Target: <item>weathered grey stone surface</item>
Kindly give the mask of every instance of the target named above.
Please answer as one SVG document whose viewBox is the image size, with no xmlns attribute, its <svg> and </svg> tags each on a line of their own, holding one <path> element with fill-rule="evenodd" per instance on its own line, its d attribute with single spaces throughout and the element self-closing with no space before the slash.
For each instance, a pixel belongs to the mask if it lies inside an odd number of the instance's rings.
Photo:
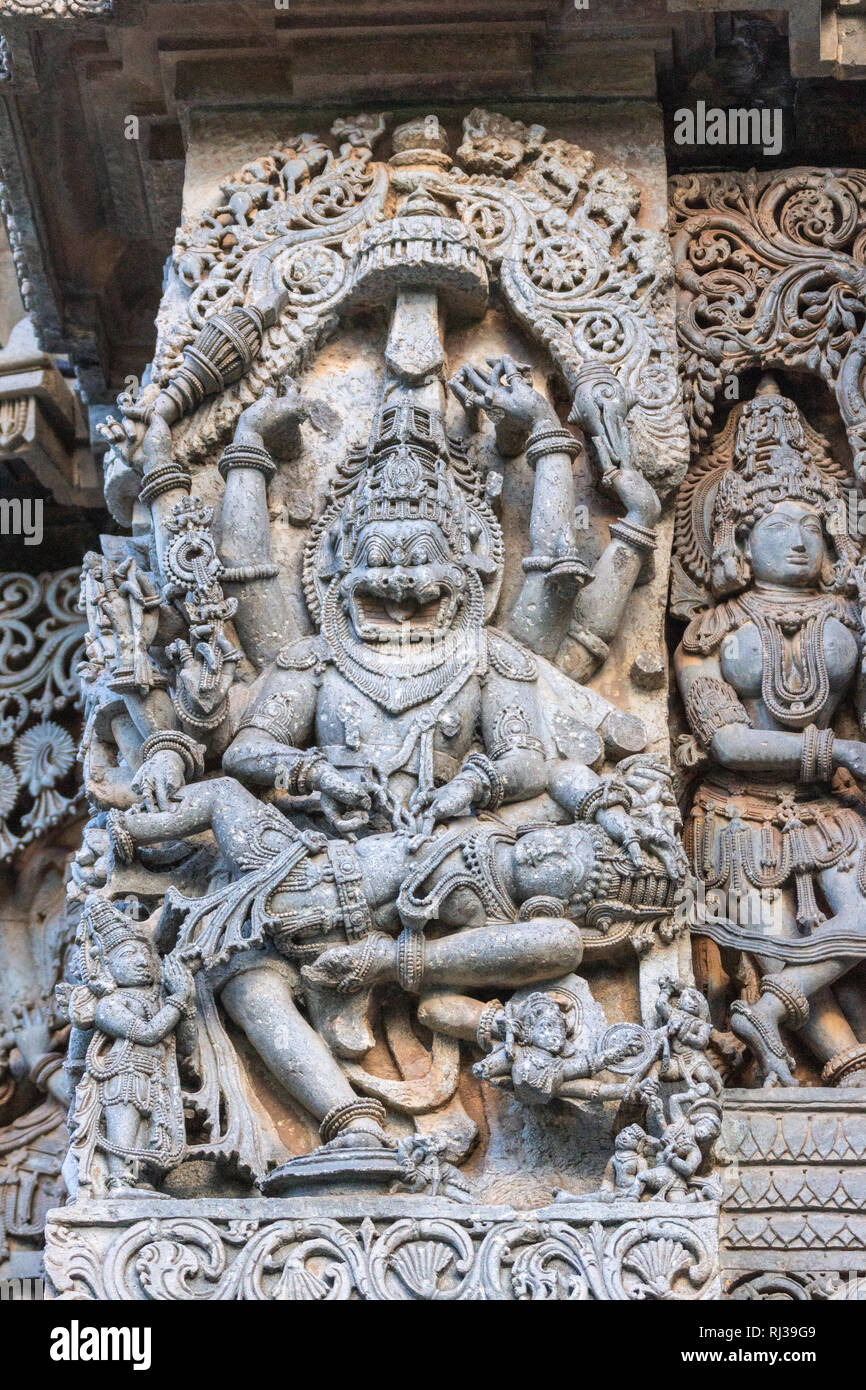
<svg viewBox="0 0 866 1390">
<path fill-rule="evenodd" d="M 118 1200 L 57 1212 L 49 1222 L 46 1268 L 59 1299 L 390 1301 L 692 1300 L 717 1297 L 717 1208 L 709 1203 L 680 1205 L 623 1203 L 517 1211 L 505 1206 L 460 1207 L 442 1200 L 384 1197 L 353 1199 L 189 1201 Z"/>
<path fill-rule="evenodd" d="M 34 1274 L 48 1207 L 46 1266 L 56 1298 L 271 1300 L 655 1300 L 859 1298 L 863 1243 L 864 905 L 862 488 L 866 472 L 864 184 L 854 112 L 840 144 L 840 95 L 808 78 L 859 71 L 863 22 L 848 5 L 730 16 L 700 0 L 572 14 L 546 1 L 480 16 L 462 0 L 443 0 L 437 15 L 357 17 L 326 3 L 281 18 L 270 2 L 210 5 L 204 44 L 183 0 L 0 2 L 0 205 L 9 236 L 0 279 L 20 282 L 0 317 L 0 504 L 36 485 L 62 522 L 52 569 L 67 563 L 71 528 L 90 533 L 77 614 L 69 575 L 3 574 L 0 583 L 0 1016 L 0 1276 Z M 670 145 L 677 105 L 780 103 L 785 168 L 745 174 L 750 157 Z M 179 211 L 148 370 L 161 269 Z"/>
<path fill-rule="evenodd" d="M 467 1209 L 479 1200 L 532 1209 L 556 1196 L 566 1241 L 572 1201 L 598 1203 L 616 1249 L 649 1232 L 613 1215 L 636 1202 L 711 1211 L 721 1080 L 707 1053 L 714 1039 L 705 999 L 691 987 L 687 938 L 672 917 L 683 869 L 659 683 L 626 674 L 646 644 L 639 608 L 662 612 L 670 524 L 662 509 L 686 462 L 673 351 L 672 276 L 651 167 L 631 160 L 636 178 L 542 124 L 472 109 L 457 139 L 433 113 L 394 127 L 380 114 L 339 117 L 328 136 L 299 134 L 206 187 L 205 166 L 194 151 L 150 379 L 109 428 L 105 497 L 131 535 L 86 558 L 82 595 L 89 622 L 85 786 L 95 811 L 74 877 L 79 952 L 68 1004 L 75 1094 L 67 1175 L 77 1221 L 115 1194 L 197 1200 L 256 1187 L 275 1203 L 303 1192 L 320 1201 L 406 1189 L 421 1205 L 440 1192 Z M 661 1234 L 646 1256 L 659 1289 L 678 1283 L 696 1248 Z M 703 1247 L 690 1292 L 714 1290 L 713 1250 Z M 58 1233 L 51 1259 L 58 1288 L 74 1247 Z M 633 1296 L 614 1271 L 593 1296 Z"/>
<path fill-rule="evenodd" d="M 727 1090 L 721 1143 L 724 1195 L 721 1220 L 720 1257 L 728 1297 L 863 1298 L 862 1277 L 866 1255 L 866 1111 L 861 1088 L 843 1087 L 831 1093 L 810 1088 L 789 1089 L 785 1093 Z"/>
</svg>

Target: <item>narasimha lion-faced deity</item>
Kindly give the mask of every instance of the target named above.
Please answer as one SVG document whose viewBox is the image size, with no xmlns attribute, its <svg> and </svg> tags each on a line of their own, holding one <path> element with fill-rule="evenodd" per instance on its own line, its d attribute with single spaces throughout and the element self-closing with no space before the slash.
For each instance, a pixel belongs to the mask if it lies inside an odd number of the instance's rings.
<svg viewBox="0 0 866 1390">
<path fill-rule="evenodd" d="M 70 1068 L 77 1080 L 68 1181 L 79 1202 L 106 1196 L 357 1190 L 435 1192 L 456 1203 L 494 1189 L 492 1159 L 520 1168 L 519 1125 L 546 1126 L 574 1190 L 579 1125 L 605 1129 L 591 1189 L 603 1176 L 617 1105 L 641 1131 L 646 1159 L 631 1196 L 704 1201 L 719 1105 L 705 1001 L 676 971 L 689 957 L 672 917 L 685 866 L 663 737 L 594 678 L 629 625 L 629 604 L 653 582 L 663 498 L 681 473 L 683 434 L 673 373 L 665 245 L 635 222 L 639 199 L 626 177 L 538 127 L 473 111 L 455 161 L 436 116 L 394 129 L 386 162 L 373 157 L 386 125 L 378 116 L 336 122 L 331 143 L 305 134 L 227 179 L 210 211 L 185 223 L 174 254 L 151 377 L 112 428 L 106 495 L 127 532 L 86 561 L 82 599 L 89 621 L 84 759 L 92 817 L 72 877 L 79 927 L 77 975 L 69 992 Z"/>
</svg>

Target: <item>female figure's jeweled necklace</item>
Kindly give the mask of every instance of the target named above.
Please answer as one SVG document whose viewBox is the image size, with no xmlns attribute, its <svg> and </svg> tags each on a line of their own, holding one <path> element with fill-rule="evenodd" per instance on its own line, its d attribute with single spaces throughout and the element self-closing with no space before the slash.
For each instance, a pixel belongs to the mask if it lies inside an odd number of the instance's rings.
<svg viewBox="0 0 866 1390">
<path fill-rule="evenodd" d="M 814 721 L 825 707 L 829 694 L 829 687 L 824 634 L 827 620 L 837 609 L 837 600 L 831 596 L 775 593 L 771 596 L 753 591 L 740 596 L 739 602 L 759 631 L 762 651 L 762 698 L 770 715 L 783 726 L 799 729 Z"/>
</svg>

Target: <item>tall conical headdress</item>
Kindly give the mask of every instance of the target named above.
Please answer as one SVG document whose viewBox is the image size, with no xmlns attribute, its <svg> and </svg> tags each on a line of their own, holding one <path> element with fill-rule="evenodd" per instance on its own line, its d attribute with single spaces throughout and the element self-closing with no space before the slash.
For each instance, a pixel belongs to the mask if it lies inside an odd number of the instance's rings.
<svg viewBox="0 0 866 1390">
<path fill-rule="evenodd" d="M 734 408 L 709 450 L 693 464 L 677 496 L 673 565 L 672 608 L 678 616 L 690 618 L 719 596 L 742 588 L 748 571 L 741 551 L 744 532 L 779 502 L 792 498 L 810 504 L 822 517 L 840 560 L 847 567 L 856 563 L 859 551 L 847 528 L 843 487 L 849 479 L 844 465 L 833 458 L 828 444 L 806 421 L 794 401 L 783 395 L 774 377 L 763 376 L 752 399 Z"/>
<path fill-rule="evenodd" d="M 493 608 L 498 592 L 504 548 L 501 529 L 484 495 L 484 478 L 468 459 L 465 445 L 447 436 L 442 413 L 423 403 L 417 394 L 410 390 L 386 396 L 376 415 L 367 445 L 351 450 L 346 460 L 339 465 L 330 503 L 311 536 L 305 552 L 305 595 L 313 616 L 317 618 L 325 589 L 336 571 L 349 566 L 359 534 L 370 522 L 396 520 L 428 521 L 438 525 L 457 559 L 477 570 L 488 587 L 488 610 Z"/>
<path fill-rule="evenodd" d="M 841 559 L 857 562 L 856 546 L 848 537 L 841 490 L 836 480 L 817 467 L 807 436 L 805 422 L 794 401 L 782 395 L 773 377 L 765 376 L 759 384 L 755 397 L 742 408 L 737 421 L 731 468 L 719 482 L 712 518 L 713 561 L 712 575 L 714 591 L 722 593 L 741 587 L 739 547 L 742 528 L 750 528 L 780 502 L 791 499 L 807 503 L 823 516 L 828 533 L 832 536 Z"/>
<path fill-rule="evenodd" d="M 461 473 L 454 468 L 441 414 L 418 404 L 409 394 L 381 407 L 363 458 L 364 474 L 355 473 L 354 484 L 344 491 L 343 531 L 350 544 L 364 525 L 376 520 L 430 520 L 437 524 L 458 552 L 464 548 L 464 542 L 475 538 L 464 534 L 469 521 L 463 504 L 468 495 L 477 499 L 481 481 L 472 474 L 462 453 L 454 450 Z"/>
<path fill-rule="evenodd" d="M 128 941 L 139 940 L 150 944 L 150 938 L 140 925 L 129 918 L 118 908 L 99 895 L 91 894 L 86 900 L 82 915 L 82 929 L 93 940 L 98 942 L 106 956 L 116 947 Z"/>
</svg>

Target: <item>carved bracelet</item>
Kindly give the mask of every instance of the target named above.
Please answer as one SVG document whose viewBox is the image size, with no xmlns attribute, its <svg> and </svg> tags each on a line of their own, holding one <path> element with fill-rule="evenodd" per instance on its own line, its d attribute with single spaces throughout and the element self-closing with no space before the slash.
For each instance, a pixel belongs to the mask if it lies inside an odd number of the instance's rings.
<svg viewBox="0 0 866 1390">
<path fill-rule="evenodd" d="M 184 731 L 167 729 L 156 731 L 148 736 L 141 748 L 142 763 L 157 752 L 168 751 L 178 754 L 183 761 L 186 781 L 196 780 L 204 774 L 205 747 Z"/>
<path fill-rule="evenodd" d="M 189 473 L 178 464 L 170 463 L 156 468 L 144 476 L 139 493 L 139 498 L 142 503 L 150 503 L 157 497 L 172 490 L 181 489 L 189 494 L 191 490 L 191 479 Z"/>
<path fill-rule="evenodd" d="M 527 441 L 525 452 L 526 463 L 533 470 L 542 456 L 555 452 L 564 452 L 574 459 L 581 451 L 581 444 L 565 427 L 544 425 L 534 428 Z"/>
<path fill-rule="evenodd" d="M 832 780 L 834 769 L 834 758 L 833 751 L 835 739 L 832 729 L 819 731 L 818 740 L 816 762 L 817 775 L 819 779 L 828 782 Z"/>
<path fill-rule="evenodd" d="M 423 933 L 407 928 L 402 930 L 397 940 L 397 962 L 398 982 L 407 993 L 415 994 L 420 991 L 425 971 L 425 950 L 426 944 Z"/>
<path fill-rule="evenodd" d="M 484 809 L 495 811 L 502 803 L 505 797 L 505 785 L 503 779 L 490 759 L 484 754 L 476 752 L 469 755 L 463 762 L 460 773 L 467 773 L 481 780 L 483 799 L 481 803 Z"/>
<path fill-rule="evenodd" d="M 121 864 L 128 865 L 133 862 L 135 854 L 135 843 L 126 825 L 122 812 L 114 807 L 107 815 L 107 827 L 110 841 L 115 857 Z"/>
<path fill-rule="evenodd" d="M 767 974 L 760 980 L 760 995 L 771 994 L 780 1000 L 784 1006 L 786 1022 L 791 1029 L 798 1029 L 804 1026 L 810 1015 L 810 1006 L 808 998 L 802 989 L 793 982 L 778 974 Z"/>
<path fill-rule="evenodd" d="M 371 1120 L 381 1128 L 384 1127 L 386 1117 L 385 1106 L 380 1102 L 370 1097 L 359 1097 L 351 1101 L 332 1107 L 326 1114 L 320 1123 L 319 1132 L 322 1144 L 328 1143 L 350 1124 L 356 1120 L 364 1118 Z"/>
<path fill-rule="evenodd" d="M 654 552 L 658 543 L 654 531 L 650 528 L 624 519 L 620 519 L 609 526 L 609 531 L 612 536 L 626 543 L 634 549 L 646 554 Z"/>
<path fill-rule="evenodd" d="M 603 663 L 609 655 L 610 647 L 603 639 L 589 629 L 572 619 L 567 630 L 567 638 L 583 647 L 592 658 L 599 663 Z"/>
<path fill-rule="evenodd" d="M 274 783 L 278 790 L 285 790 L 289 795 L 303 797 L 310 795 L 314 789 L 310 783 L 311 774 L 316 767 L 328 760 L 317 748 L 312 750 L 298 752 L 295 762 L 290 766 L 285 763 L 279 765 Z"/>
<path fill-rule="evenodd" d="M 268 450 L 255 445 L 232 443 L 226 447 L 218 463 L 219 472 L 225 481 L 229 471 L 236 468 L 252 469 L 262 473 L 269 482 L 278 469 Z"/>
<path fill-rule="evenodd" d="M 494 1041 L 493 1034 L 493 1028 L 499 1015 L 502 1011 L 503 1007 L 499 1000 L 492 1000 L 485 1004 L 479 1017 L 476 1030 L 476 1040 L 480 1049 L 485 1052 L 492 1050 Z"/>
<path fill-rule="evenodd" d="M 832 729 L 818 730 L 814 724 L 809 724 L 804 728 L 800 772 L 800 779 L 806 783 L 819 780 L 828 782 L 832 780 L 834 765 L 833 751 L 835 738 Z"/>
</svg>

